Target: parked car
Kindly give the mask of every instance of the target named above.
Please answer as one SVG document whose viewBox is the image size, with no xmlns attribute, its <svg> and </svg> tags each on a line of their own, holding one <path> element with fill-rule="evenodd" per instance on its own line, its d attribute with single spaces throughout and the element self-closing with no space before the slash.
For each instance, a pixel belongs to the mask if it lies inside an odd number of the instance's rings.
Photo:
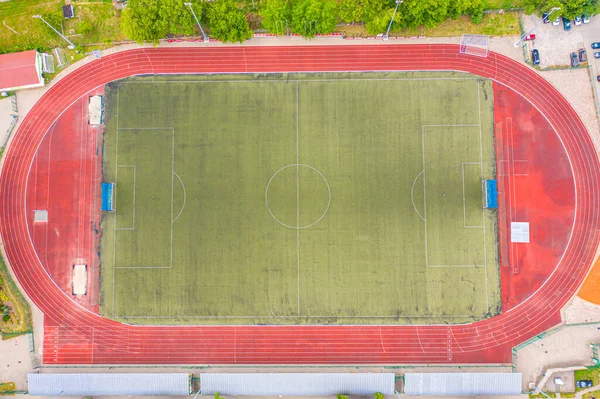
<svg viewBox="0 0 600 399">
<path fill-rule="evenodd" d="M 540 63 L 540 58 L 538 49 L 533 49 L 532 54 L 532 63 L 535 65 L 539 65 Z"/>
<path fill-rule="evenodd" d="M 599 57 L 600 59 L 600 52 L 594 52 L 594 57 L 598 59 Z"/>
<path fill-rule="evenodd" d="M 570 31 L 571 29 L 571 21 L 569 19 L 562 17 L 563 27 L 565 31 Z"/>
<path fill-rule="evenodd" d="M 543 12 L 542 15 L 542 19 L 544 24 L 546 24 L 550 22 L 548 18 L 549 17 L 549 13 L 545 12 Z"/>
<path fill-rule="evenodd" d="M 584 48 L 578 50 L 579 62 L 584 63 L 582 62 L 587 62 L 587 54 Z"/>
<path fill-rule="evenodd" d="M 574 52 L 572 52 L 570 58 L 571 56 L 571 66 L 573 67 L 577 67 L 579 63 L 578 60 L 578 55 Z"/>
<path fill-rule="evenodd" d="M 580 16 L 576 16 L 574 20 L 574 25 L 577 26 L 581 25 L 582 24 L 582 20 Z"/>
<path fill-rule="evenodd" d="M 582 14 L 582 19 L 584 24 L 586 24 L 590 23 L 591 18 L 589 18 L 591 17 L 585 14 Z"/>
<path fill-rule="evenodd" d="M 578 380 L 576 383 L 577 387 L 580 388 L 586 388 L 594 386 L 592 380 Z"/>
<path fill-rule="evenodd" d="M 600 42 L 595 42 L 591 44 L 591 48 L 594 49 L 600 49 Z"/>
<path fill-rule="evenodd" d="M 536 35 L 534 34 L 528 34 L 530 35 L 526 35 L 523 39 L 526 41 L 536 40 L 534 39 L 536 39 Z"/>
<path fill-rule="evenodd" d="M 557 17 L 552 23 L 553 26 L 558 26 L 560 23 L 560 17 Z"/>
</svg>

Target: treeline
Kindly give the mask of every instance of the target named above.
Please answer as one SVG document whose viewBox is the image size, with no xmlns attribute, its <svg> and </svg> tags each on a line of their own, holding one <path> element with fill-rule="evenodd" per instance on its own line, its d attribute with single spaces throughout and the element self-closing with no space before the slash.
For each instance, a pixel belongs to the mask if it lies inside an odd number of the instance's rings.
<svg viewBox="0 0 600 399">
<path fill-rule="evenodd" d="M 232 0 L 219 0 L 209 1 L 191 0 L 191 6 L 202 24 L 210 30 L 210 36 L 218 40 L 229 42 L 241 42 L 251 37 L 253 29 L 263 28 L 269 32 L 279 34 L 295 33 L 310 38 L 318 34 L 332 33 L 339 22 L 352 23 L 364 23 L 368 33 L 374 35 L 384 32 L 392 17 L 396 0 L 255 0 L 256 8 L 247 12 L 241 8 Z M 131 39 L 140 42 L 156 42 L 170 34 L 190 35 L 194 33 L 195 22 L 189 8 L 185 4 L 186 0 L 129 0 L 121 16 L 121 22 L 124 33 Z M 473 22 L 478 23 L 482 20 L 485 7 L 485 0 L 403 0 L 394 19 L 394 28 L 426 26 L 432 27 L 449 18 L 457 18 L 462 15 L 470 15 Z"/>
<path fill-rule="evenodd" d="M 552 18 L 559 16 L 563 16 L 566 18 L 572 19 L 583 14 L 590 16 L 594 15 L 600 12 L 600 0 L 520 0 L 524 13 L 531 14 L 537 12 L 542 12 L 550 10 L 553 8 L 559 8 L 561 9 L 552 14 Z"/>
<path fill-rule="evenodd" d="M 193 9 L 203 26 L 209 30 L 211 37 L 226 42 L 241 42 L 252 37 L 253 30 L 261 28 L 276 34 L 296 33 L 308 38 L 333 32 L 339 22 L 350 23 L 364 23 L 368 33 L 374 35 L 384 33 L 394 13 L 395 0 L 254 0 L 252 9 L 244 10 L 233 0 L 217 0 L 211 1 L 189 0 Z M 123 31 L 131 39 L 141 42 L 156 42 L 170 34 L 190 35 L 194 33 L 195 22 L 185 0 L 129 0 L 121 18 Z M 424 27 L 432 28 L 448 19 L 456 19 L 467 14 L 476 25 L 483 20 L 488 0 L 404 0 L 399 6 L 393 22 L 393 29 Z M 592 15 L 599 11 L 600 0 L 507 0 L 502 3 L 502 8 L 522 7 L 526 13 L 548 10 L 554 7 L 562 8 L 553 17 L 563 15 L 569 19 L 584 13 Z"/>
</svg>

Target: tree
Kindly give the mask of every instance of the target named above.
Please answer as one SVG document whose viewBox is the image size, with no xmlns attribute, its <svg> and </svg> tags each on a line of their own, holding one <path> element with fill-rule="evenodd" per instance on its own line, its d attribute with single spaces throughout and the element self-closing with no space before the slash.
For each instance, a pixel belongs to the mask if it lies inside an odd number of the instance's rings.
<svg viewBox="0 0 600 399">
<path fill-rule="evenodd" d="M 390 10 L 393 10 L 395 7 L 395 0 L 360 0 L 363 8 L 363 19 L 365 23 Z"/>
<path fill-rule="evenodd" d="M 363 21 L 363 14 L 364 8 L 362 2 L 359 0 L 342 0 L 339 6 L 339 14 L 340 18 L 343 22 L 350 23 L 356 22 Z"/>
<path fill-rule="evenodd" d="M 60 14 L 51 12 L 53 13 L 45 13 L 41 15 L 44 20 L 51 25 L 56 29 L 59 31 L 61 31 L 63 17 Z M 43 24 L 43 28 L 48 34 L 52 35 L 57 34 L 49 27 L 41 21 L 39 22 Z"/>
<path fill-rule="evenodd" d="M 583 10 L 585 14 L 590 16 L 596 14 L 600 12 L 600 0 L 587 0 L 584 6 Z"/>
<path fill-rule="evenodd" d="M 447 19 L 449 6 L 451 0 L 405 0 L 401 7 L 402 9 L 403 21 L 406 26 L 411 27 L 425 26 L 430 28 L 435 26 Z"/>
<path fill-rule="evenodd" d="M 89 33 L 93 30 L 93 26 L 91 22 L 87 20 L 83 20 L 79 22 L 78 27 L 78 33 L 85 35 Z"/>
<path fill-rule="evenodd" d="M 469 14 L 473 23 L 478 24 L 482 22 L 484 15 L 484 10 L 486 5 L 484 0 L 471 0 L 469 5 L 467 5 L 466 10 L 466 14 Z"/>
<path fill-rule="evenodd" d="M 285 34 L 289 25 L 291 22 L 291 8 L 288 0 L 264 0 L 261 4 L 261 8 L 259 12 L 260 15 L 263 19 L 262 23 L 264 28 L 268 30 L 269 32 L 279 34 Z"/>
<path fill-rule="evenodd" d="M 214 395 L 214 399 L 224 399 L 220 396 L 219 392 L 215 392 Z"/>
<path fill-rule="evenodd" d="M 378 34 L 384 33 L 386 31 L 390 21 L 394 12 L 394 9 L 387 9 L 374 16 L 365 22 L 365 26 L 368 33 L 373 35 Z M 394 24 L 401 25 L 400 22 L 402 17 L 400 13 L 396 13 L 394 20 Z"/>
<path fill-rule="evenodd" d="M 337 23 L 337 5 L 335 0 L 303 0 L 294 6 L 292 13 L 292 31 L 308 38 L 312 38 L 317 34 L 326 34 L 334 31 Z"/>
<path fill-rule="evenodd" d="M 148 42 L 157 43 L 159 39 L 163 38 L 170 33 L 189 34 L 193 33 L 194 21 L 190 11 L 184 4 L 184 0 L 162 0 L 158 2 L 154 0 L 129 0 L 127 6 L 123 11 L 121 17 L 121 25 L 124 32 L 129 38 L 138 42 Z"/>
<path fill-rule="evenodd" d="M 249 26 L 244 14 L 242 10 L 238 9 L 235 5 L 232 0 L 215 0 L 209 7 L 207 13 L 208 24 L 210 28 L 210 32 L 211 36 L 224 42 L 242 42 L 252 37 L 252 31 Z"/>
<path fill-rule="evenodd" d="M 586 5 L 586 0 L 568 0 L 563 2 L 563 6 L 561 10 L 561 14 L 566 18 L 572 19 L 583 14 L 585 5 Z"/>
<path fill-rule="evenodd" d="M 336 399 L 348 399 L 348 396 L 340 394 L 337 394 Z"/>
<path fill-rule="evenodd" d="M 385 395 L 379 392 L 376 392 L 374 396 L 374 399 L 385 399 Z"/>
</svg>

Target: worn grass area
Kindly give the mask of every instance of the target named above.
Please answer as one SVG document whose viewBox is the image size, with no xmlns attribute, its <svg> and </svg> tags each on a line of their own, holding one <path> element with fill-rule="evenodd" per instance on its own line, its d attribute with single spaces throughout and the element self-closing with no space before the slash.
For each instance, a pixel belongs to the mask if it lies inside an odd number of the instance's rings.
<svg viewBox="0 0 600 399">
<path fill-rule="evenodd" d="M 591 369 L 577 370 L 575 372 L 575 380 L 592 380 L 594 386 L 599 385 L 600 383 L 600 369 L 593 368 L 595 369 Z M 582 389 L 576 387 L 576 391 L 578 391 Z"/>
<path fill-rule="evenodd" d="M 59 0 L 49 0 L 45 1 L 31 0 L 19 0 L 17 1 L 0 2 L 0 52 L 4 53 L 36 48 L 37 47 L 49 47 L 59 44 L 60 38 L 54 33 L 49 32 L 44 27 L 42 22 L 31 17 L 35 14 L 59 13 L 64 2 Z M 10 28 L 17 32 L 15 34 Z"/>
<path fill-rule="evenodd" d="M 600 397 L 600 390 L 595 390 L 586 393 L 582 395 L 583 399 L 588 399 Z M 561 394 L 561 397 L 565 397 L 565 396 Z"/>
<path fill-rule="evenodd" d="M 535 394 L 529 394 L 529 397 L 532 399 L 544 399 L 549 397 L 551 398 L 555 398 L 557 397 L 556 393 L 552 392 L 545 392 L 542 394 L 543 393 Z"/>
<path fill-rule="evenodd" d="M 493 36 L 515 35 L 519 35 L 519 30 L 518 13 L 514 12 L 507 12 L 500 14 L 486 14 L 481 24 L 476 24 L 472 23 L 469 17 L 461 17 L 457 20 L 449 19 L 434 28 L 421 27 L 413 29 L 392 30 L 389 36 L 402 36 L 406 37 L 413 36 L 442 37 L 455 37 L 460 36 L 464 33 L 471 34 L 481 34 Z M 350 24 L 336 27 L 336 32 L 340 32 L 350 37 L 364 37 L 369 36 L 363 24 Z"/>
<path fill-rule="evenodd" d="M 469 17 L 461 17 L 457 20 L 448 19 L 434 28 L 427 28 L 423 27 L 411 30 L 408 29 L 396 32 L 391 32 L 390 35 L 403 36 L 408 36 L 421 35 L 431 37 L 455 37 L 464 34 L 480 34 L 493 36 L 514 35 L 519 35 L 519 30 L 518 13 L 514 12 L 508 12 L 500 14 L 486 14 L 481 24 L 476 24 L 472 23 Z"/>
<path fill-rule="evenodd" d="M 98 44 L 102 43 L 111 44 L 112 42 L 126 39 L 120 28 L 120 20 L 111 2 L 101 1 L 94 2 L 82 1 L 74 2 L 75 18 L 65 22 L 65 31 L 69 34 L 69 29 L 73 29 L 76 35 L 81 35 L 80 27 L 82 21 L 90 22 L 93 27 L 91 31 L 81 36 L 73 36 L 72 38 L 80 41 L 80 43 L 93 44 Z"/>
<path fill-rule="evenodd" d="M 9 320 L 5 321 L 0 319 L 0 332 L 3 340 L 28 333 L 32 331 L 32 322 L 29 304 L 25 300 L 14 283 L 2 258 L 0 256 L 0 285 L 2 304 L 10 307 Z"/>
<path fill-rule="evenodd" d="M 354 74 L 183 76 L 128 79 L 106 87 L 107 119 L 104 154 L 104 180 L 116 183 L 116 212 L 105 215 L 102 225 L 102 314 L 135 323 L 296 324 L 443 323 L 472 321 L 499 314 L 500 304 L 495 213 L 482 210 L 482 179 L 494 177 L 491 81 L 464 74 L 400 73 L 396 74 Z"/>
<path fill-rule="evenodd" d="M 56 33 L 52 32 L 39 20 L 32 17 L 37 14 L 46 15 L 55 13 L 62 22 L 61 26 L 54 26 L 76 44 L 105 43 L 125 39 L 119 28 L 119 18 L 115 17 L 114 8 L 110 2 L 73 2 L 75 18 L 70 20 L 63 20 L 61 6 L 65 4 L 64 1 L 56 0 L 39 1 L 35 0 L 14 0 L 0 3 L 0 52 L 11 52 L 37 48 L 42 49 L 52 48 L 57 46 L 65 47 L 66 43 Z M 88 33 L 81 35 L 79 31 L 79 23 L 84 20 L 92 23 L 93 29 Z"/>
</svg>

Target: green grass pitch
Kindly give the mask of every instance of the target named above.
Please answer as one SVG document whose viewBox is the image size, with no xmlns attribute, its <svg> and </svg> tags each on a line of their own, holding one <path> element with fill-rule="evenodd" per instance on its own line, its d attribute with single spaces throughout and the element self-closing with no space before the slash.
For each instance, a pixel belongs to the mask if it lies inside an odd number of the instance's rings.
<svg viewBox="0 0 600 399">
<path fill-rule="evenodd" d="M 104 180 L 115 183 L 114 211 L 103 214 L 101 246 L 101 314 L 130 323 L 157 324 L 417 324 L 470 322 L 498 314 L 501 309 L 496 212 L 483 209 L 483 179 L 494 178 L 492 81 L 461 73 L 366 73 L 362 74 L 300 74 L 140 77 L 114 82 L 106 87 L 106 125 L 104 141 Z"/>
</svg>

